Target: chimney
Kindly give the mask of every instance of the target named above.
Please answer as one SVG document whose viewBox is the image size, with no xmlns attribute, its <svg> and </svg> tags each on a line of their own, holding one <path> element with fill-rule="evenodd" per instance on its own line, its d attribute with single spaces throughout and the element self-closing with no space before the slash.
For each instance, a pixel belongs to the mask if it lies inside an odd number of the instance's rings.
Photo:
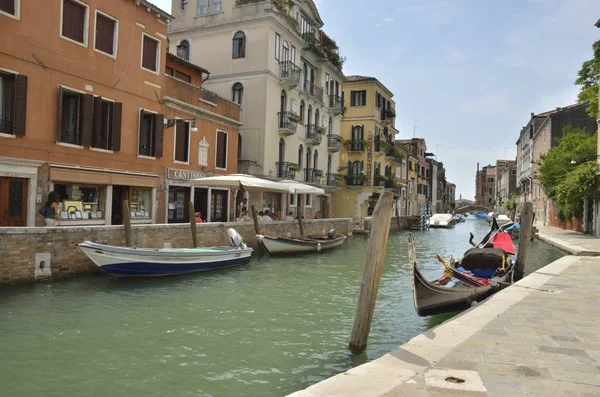
<svg viewBox="0 0 600 397">
<path fill-rule="evenodd" d="M 479 173 L 479 161 L 477 164 L 477 173 Z"/>
<path fill-rule="evenodd" d="M 531 112 L 531 117 L 534 117 L 534 112 Z"/>
</svg>

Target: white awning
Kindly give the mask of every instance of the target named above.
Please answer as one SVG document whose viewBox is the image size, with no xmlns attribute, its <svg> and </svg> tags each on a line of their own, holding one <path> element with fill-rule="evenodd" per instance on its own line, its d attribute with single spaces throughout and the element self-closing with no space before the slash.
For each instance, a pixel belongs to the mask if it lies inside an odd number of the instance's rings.
<svg viewBox="0 0 600 397">
<path fill-rule="evenodd" d="M 245 174 L 232 174 L 228 175 L 216 176 L 190 180 L 191 186 L 217 187 L 242 188 L 247 191 L 268 192 L 289 193 L 289 189 L 285 186 L 275 182 Z"/>
<path fill-rule="evenodd" d="M 295 194 L 310 194 L 325 195 L 324 189 L 309 185 L 290 180 L 285 180 L 279 181 L 276 184 L 285 186 L 288 190 L 288 193 Z"/>
</svg>

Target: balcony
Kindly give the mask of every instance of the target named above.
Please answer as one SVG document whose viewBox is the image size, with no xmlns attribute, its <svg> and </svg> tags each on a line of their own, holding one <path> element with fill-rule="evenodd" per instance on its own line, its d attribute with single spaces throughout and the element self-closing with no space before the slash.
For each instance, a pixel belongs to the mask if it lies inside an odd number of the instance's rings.
<svg viewBox="0 0 600 397">
<path fill-rule="evenodd" d="M 384 178 L 380 175 L 375 175 L 373 179 L 373 187 L 378 187 L 383 186 L 384 182 Z"/>
<path fill-rule="evenodd" d="M 318 41 L 314 33 L 315 32 L 304 32 L 306 33 L 302 33 L 302 38 L 306 43 L 308 47 L 314 47 L 317 45 Z"/>
<path fill-rule="evenodd" d="M 219 96 L 215 93 L 209 90 L 202 88 L 200 90 L 200 99 L 201 99 L 210 103 L 217 104 Z"/>
<path fill-rule="evenodd" d="M 323 175 L 323 174 L 322 170 L 318 169 L 310 168 L 305 168 L 305 181 L 311 183 L 317 184 L 321 184 L 321 179 Z"/>
<path fill-rule="evenodd" d="M 326 137 L 328 137 L 328 152 L 332 153 L 337 152 L 340 150 L 342 141 L 342 137 L 338 135 L 332 134 L 330 134 Z"/>
<path fill-rule="evenodd" d="M 307 144 L 316 144 L 316 145 L 320 144 L 322 139 L 322 134 L 318 132 L 320 127 L 314 124 L 308 124 L 307 126 L 306 124 L 306 129 L 305 140 Z"/>
<path fill-rule="evenodd" d="M 364 186 L 365 180 L 365 178 L 361 175 L 350 175 L 346 176 L 346 185 L 349 186 Z"/>
<path fill-rule="evenodd" d="M 342 114 L 343 109 L 343 105 L 342 98 L 338 96 L 334 95 L 329 95 L 329 111 L 333 113 L 334 115 L 338 115 Z"/>
<path fill-rule="evenodd" d="M 327 173 L 326 184 L 327 186 L 334 187 L 340 187 L 340 180 L 341 175 L 333 173 Z"/>
<path fill-rule="evenodd" d="M 305 80 L 303 86 L 303 91 L 312 97 L 320 101 L 321 102 L 323 102 L 323 89 L 319 87 L 314 84 L 309 80 Z"/>
<path fill-rule="evenodd" d="M 297 164 L 289 162 L 276 162 L 277 172 L 277 177 L 285 179 L 294 180 L 296 175 L 296 170 L 300 168 Z"/>
<path fill-rule="evenodd" d="M 297 117 L 294 113 L 290 112 L 278 112 L 278 126 L 279 134 L 284 136 L 291 135 L 295 134 L 297 129 L 297 121 L 298 121 Z"/>
<path fill-rule="evenodd" d="M 363 152 L 365 149 L 366 145 L 366 141 L 364 140 L 349 140 L 351 141 L 347 141 L 347 151 L 350 152 Z"/>
<path fill-rule="evenodd" d="M 281 85 L 287 89 L 291 89 L 295 87 L 299 84 L 300 78 L 301 69 L 291 61 L 282 61 L 279 63 L 280 71 Z"/>
</svg>

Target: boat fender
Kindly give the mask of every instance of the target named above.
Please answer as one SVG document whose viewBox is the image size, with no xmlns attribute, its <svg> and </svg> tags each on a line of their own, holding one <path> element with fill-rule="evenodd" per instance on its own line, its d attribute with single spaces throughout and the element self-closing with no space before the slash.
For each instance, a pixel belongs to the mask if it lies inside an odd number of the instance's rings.
<svg viewBox="0 0 600 397">
<path fill-rule="evenodd" d="M 243 242 L 243 238 L 235 229 L 231 228 L 227 230 L 227 235 L 230 242 L 233 247 L 238 248 L 244 248 L 245 244 Z"/>
<path fill-rule="evenodd" d="M 320 252 L 321 250 L 321 245 L 319 242 L 317 245 L 317 252 Z"/>
</svg>

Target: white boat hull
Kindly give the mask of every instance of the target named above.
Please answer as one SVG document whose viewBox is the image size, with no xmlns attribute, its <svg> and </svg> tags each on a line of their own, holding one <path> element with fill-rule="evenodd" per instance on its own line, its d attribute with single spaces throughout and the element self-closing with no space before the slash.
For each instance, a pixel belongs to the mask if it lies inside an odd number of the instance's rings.
<svg viewBox="0 0 600 397">
<path fill-rule="evenodd" d="M 307 238 L 303 240 L 269 236 L 257 235 L 257 239 L 262 242 L 266 249 L 272 254 L 292 253 L 313 252 L 319 252 L 341 246 L 344 242 L 347 236 L 339 234 L 333 239 L 329 239 L 323 238 L 319 240 Z"/>
</svg>

